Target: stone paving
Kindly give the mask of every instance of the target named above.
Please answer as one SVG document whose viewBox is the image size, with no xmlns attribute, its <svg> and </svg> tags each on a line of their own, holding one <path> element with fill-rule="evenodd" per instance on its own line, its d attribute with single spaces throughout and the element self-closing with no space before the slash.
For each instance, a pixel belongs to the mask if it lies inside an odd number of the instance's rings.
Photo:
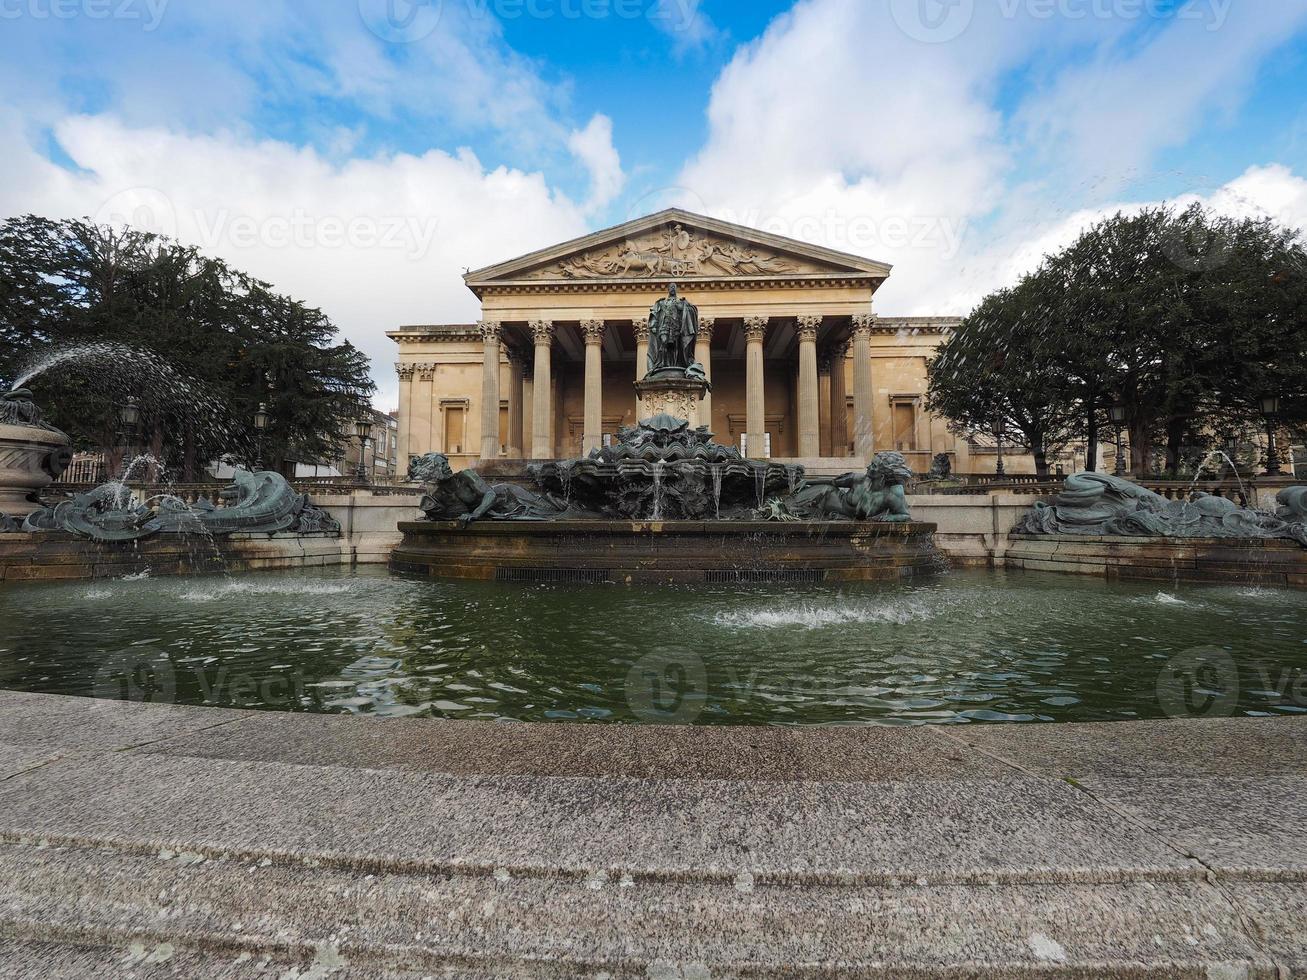
<svg viewBox="0 0 1307 980">
<path fill-rule="evenodd" d="M 1307 720 L 1256 719 L 1057 726 L 801 730 L 546 726 L 352 718 L 144 705 L 0 692 L 0 977 L 573 978 L 1116 976 L 1273 977 L 1307 974 Z"/>
</svg>

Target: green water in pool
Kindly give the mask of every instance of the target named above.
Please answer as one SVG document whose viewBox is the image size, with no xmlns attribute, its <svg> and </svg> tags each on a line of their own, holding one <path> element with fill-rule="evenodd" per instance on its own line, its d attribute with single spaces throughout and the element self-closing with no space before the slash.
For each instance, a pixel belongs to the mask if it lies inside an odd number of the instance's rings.
<svg viewBox="0 0 1307 980">
<path fill-rule="evenodd" d="M 1297 714 L 1307 711 L 1307 593 L 1235 587 L 1140 586 L 1026 573 L 954 572 L 932 580 L 892 586 L 552 587 L 429 581 L 391 576 L 381 568 L 354 572 L 260 573 L 200 579 L 169 578 L 10 586 L 0 589 L 0 687 L 23 691 L 262 709 L 543 722 L 813 725 L 1102 721 L 1181 716 Z"/>
</svg>

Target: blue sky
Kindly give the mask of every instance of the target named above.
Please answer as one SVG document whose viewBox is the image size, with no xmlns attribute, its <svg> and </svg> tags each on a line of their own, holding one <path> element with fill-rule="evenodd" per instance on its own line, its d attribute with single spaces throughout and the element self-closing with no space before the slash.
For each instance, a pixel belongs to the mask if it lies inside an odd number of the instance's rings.
<svg viewBox="0 0 1307 980">
<path fill-rule="evenodd" d="M 962 313 L 1104 213 L 1163 200 L 1203 200 L 1223 210 L 1267 214 L 1302 227 L 1307 216 L 1307 0 L 753 0 L 224 0 L 0 0 L 0 210 L 128 221 L 175 234 L 324 308 L 373 359 L 383 407 L 394 399 L 393 351 L 383 332 L 401 323 L 464 321 L 476 315 L 460 273 L 673 203 L 895 264 L 878 309 L 885 314 Z"/>
</svg>

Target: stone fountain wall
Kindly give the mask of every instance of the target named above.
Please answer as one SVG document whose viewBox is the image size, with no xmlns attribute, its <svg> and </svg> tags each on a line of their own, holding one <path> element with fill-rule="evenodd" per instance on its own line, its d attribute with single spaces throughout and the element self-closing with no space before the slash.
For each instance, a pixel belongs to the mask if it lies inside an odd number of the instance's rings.
<svg viewBox="0 0 1307 980">
<path fill-rule="evenodd" d="M 402 538 L 397 525 L 416 516 L 416 496 L 374 495 L 367 490 L 353 493 L 314 497 L 315 503 L 330 514 L 342 528 L 340 534 L 235 534 L 216 540 L 212 546 L 202 537 L 159 536 L 134 543 L 99 544 L 59 532 L 0 534 L 0 583 L 115 578 L 147 572 L 152 576 L 386 564 Z"/>
<path fill-rule="evenodd" d="M 323 567 L 348 564 L 352 553 L 349 542 L 334 534 L 232 534 L 211 544 L 200 537 L 163 536 L 138 542 L 94 542 L 61 532 L 43 532 L 0 535 L 0 581 L 6 584 L 39 581 L 93 580 L 145 574 L 159 576 Z"/>
<path fill-rule="evenodd" d="M 395 550 L 390 566 L 394 571 L 440 577 L 518 582 L 648 584 L 814 583 L 856 581 L 897 581 L 934 573 L 940 566 L 931 540 L 935 527 L 925 523 L 708 521 L 632 522 L 628 521 L 561 520 L 544 522 L 484 522 L 465 527 L 456 522 L 414 521 L 399 525 L 405 539 Z"/>
<path fill-rule="evenodd" d="M 1180 538 L 1110 535 L 1037 535 L 1015 532 L 1009 536 L 1002 563 L 1007 569 L 1093 576 L 1111 581 L 1156 582 L 1160 584 L 1222 584 L 1307 589 L 1307 550 L 1294 541 L 1245 538 Z"/>
</svg>

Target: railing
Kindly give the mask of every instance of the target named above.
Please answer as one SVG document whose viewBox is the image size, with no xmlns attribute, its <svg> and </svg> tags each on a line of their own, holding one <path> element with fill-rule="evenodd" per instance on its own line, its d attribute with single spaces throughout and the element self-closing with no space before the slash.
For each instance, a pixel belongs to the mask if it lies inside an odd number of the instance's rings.
<svg viewBox="0 0 1307 980">
<path fill-rule="evenodd" d="M 1188 500 L 1195 492 L 1223 498 L 1244 506 L 1272 507 L 1275 494 L 1281 489 L 1301 484 L 1302 480 L 1292 477 L 1268 477 L 1263 475 L 1243 478 L 1228 477 L 1214 480 L 1170 479 L 1149 477 L 1132 479 L 1134 483 L 1169 500 Z M 1055 495 L 1063 490 L 1063 479 L 1041 479 L 1035 475 L 998 476 L 994 474 L 955 474 L 942 481 L 919 480 L 914 488 L 917 493 L 962 496 L 1004 493 L 1019 495 Z"/>
<path fill-rule="evenodd" d="M 1249 506 L 1257 488 L 1257 481 L 1251 478 L 1240 483 L 1233 480 L 1210 481 L 1174 480 L 1144 478 L 1133 482 L 1169 500 L 1188 500 L 1196 492 L 1231 500 L 1241 506 Z"/>
<path fill-rule="evenodd" d="M 105 464 L 102 456 L 89 454 L 76 454 L 63 476 L 70 483 L 83 483 L 96 484 L 104 482 L 105 476 Z"/>
<path fill-rule="evenodd" d="M 955 474 L 953 478 L 963 480 L 969 486 L 988 486 L 993 485 L 1014 486 L 1045 483 L 1049 482 L 1049 477 L 1042 478 L 1033 474 Z"/>
<path fill-rule="evenodd" d="M 932 495 L 957 496 L 984 496 L 1001 493 L 1026 496 L 1050 496 L 1059 493 L 1063 488 L 1063 481 L 1042 482 L 1035 480 L 1009 483 L 1005 482 L 994 482 L 970 484 L 945 481 L 919 480 L 910 492 Z"/>
<path fill-rule="evenodd" d="M 213 481 L 207 482 L 168 484 L 130 484 L 129 493 L 138 504 L 154 498 L 165 496 L 182 501 L 187 506 L 194 506 L 204 500 L 219 510 L 226 505 L 221 494 L 231 483 Z M 376 483 L 362 484 L 334 478 L 311 478 L 304 480 L 294 480 L 290 483 L 296 491 L 318 497 L 367 492 L 374 496 L 416 496 L 422 493 L 421 488 L 413 484 L 389 483 Z M 51 502 L 89 492 L 101 484 L 88 482 L 59 482 L 43 491 L 43 498 Z"/>
</svg>

